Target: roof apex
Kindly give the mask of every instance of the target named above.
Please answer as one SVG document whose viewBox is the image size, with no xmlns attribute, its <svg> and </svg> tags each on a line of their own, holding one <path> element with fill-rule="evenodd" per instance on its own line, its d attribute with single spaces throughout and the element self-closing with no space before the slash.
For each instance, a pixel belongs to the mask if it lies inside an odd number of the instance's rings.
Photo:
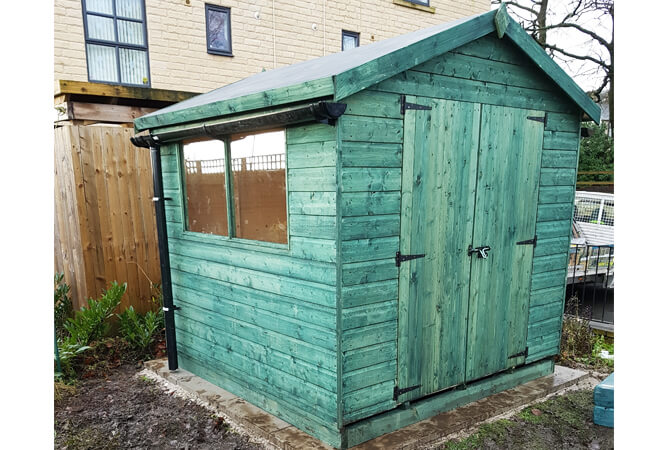
<svg viewBox="0 0 668 450">
<path fill-rule="evenodd" d="M 332 98 L 337 101 L 458 47 L 494 32 L 511 40 L 534 61 L 541 70 L 561 87 L 572 100 L 595 121 L 599 121 L 600 109 L 584 92 L 507 13 L 504 3 L 499 9 L 441 24 L 360 47 L 256 74 L 236 82 L 186 100 L 134 120 L 137 131 L 208 119 L 295 102 L 315 99 Z"/>
</svg>

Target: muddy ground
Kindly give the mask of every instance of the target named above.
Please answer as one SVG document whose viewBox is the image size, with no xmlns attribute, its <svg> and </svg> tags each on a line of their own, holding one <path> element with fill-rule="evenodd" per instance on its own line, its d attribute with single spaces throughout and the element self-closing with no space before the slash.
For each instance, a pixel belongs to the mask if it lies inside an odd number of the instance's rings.
<svg viewBox="0 0 668 450">
<path fill-rule="evenodd" d="M 56 402 L 54 410 L 55 449 L 157 449 L 168 448 L 191 449 L 236 449 L 241 450 L 260 449 L 264 447 L 231 430 L 223 419 L 193 402 L 170 394 L 152 380 L 137 373 L 142 370 L 134 366 L 123 366 L 109 372 L 107 377 L 90 378 L 79 382 L 74 393 L 64 393 L 62 400 Z M 437 447 L 446 450 L 483 449 L 550 449 L 614 449 L 614 430 L 593 424 L 593 390 L 587 389 L 569 392 L 530 406 L 509 417 L 484 424 L 477 431 L 465 438 L 452 440 Z"/>
<path fill-rule="evenodd" d="M 563 449 L 601 450 L 614 448 L 614 429 L 600 426 L 593 423 L 593 389 L 583 389 L 569 392 L 530 406 L 506 419 L 497 420 L 483 425 L 474 433 L 463 439 L 449 441 L 439 448 L 446 450 L 484 450 L 517 449 L 546 450 Z"/>
<path fill-rule="evenodd" d="M 166 394 L 155 382 L 145 377 L 137 376 L 138 368 L 131 366 L 124 366 L 110 372 L 107 378 L 92 378 L 79 383 L 74 394 L 68 395 L 54 405 L 55 449 L 160 449 L 165 448 L 194 449 L 214 449 L 247 450 L 264 448 L 249 441 L 248 438 L 230 430 L 226 422 L 209 411 L 191 401 Z"/>
</svg>

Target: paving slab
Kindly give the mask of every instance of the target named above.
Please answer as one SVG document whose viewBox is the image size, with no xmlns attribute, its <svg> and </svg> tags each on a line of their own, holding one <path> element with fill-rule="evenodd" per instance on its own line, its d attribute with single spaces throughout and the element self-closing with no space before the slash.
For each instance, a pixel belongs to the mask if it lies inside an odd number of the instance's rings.
<svg viewBox="0 0 668 450">
<path fill-rule="evenodd" d="M 472 427 L 486 420 L 533 402 L 556 392 L 572 386 L 588 377 L 586 372 L 556 365 L 554 374 L 536 379 L 511 389 L 501 392 L 384 435 L 354 447 L 357 450 L 424 449 L 443 441 L 445 437 Z M 327 450 L 332 448 L 295 427 L 236 396 L 184 370 L 168 371 L 166 358 L 147 362 L 146 369 L 169 383 L 179 387 L 213 409 L 237 428 L 271 447 L 288 450 L 304 450 L 308 449 Z"/>
</svg>

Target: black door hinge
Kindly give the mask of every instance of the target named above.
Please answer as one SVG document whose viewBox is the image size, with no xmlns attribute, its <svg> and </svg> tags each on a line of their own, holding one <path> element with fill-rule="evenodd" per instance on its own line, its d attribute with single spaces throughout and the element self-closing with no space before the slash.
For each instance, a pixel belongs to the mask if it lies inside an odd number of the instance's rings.
<svg viewBox="0 0 668 450">
<path fill-rule="evenodd" d="M 533 245 L 535 248 L 537 244 L 537 236 L 535 235 L 533 239 L 516 242 L 516 245 Z"/>
<path fill-rule="evenodd" d="M 421 105 L 413 103 L 410 103 L 406 102 L 406 96 L 402 94 L 400 97 L 400 111 L 402 115 L 404 115 L 406 110 L 431 110 L 432 108 L 431 106 Z"/>
<path fill-rule="evenodd" d="M 401 252 L 397 251 L 396 254 L 395 259 L 395 263 L 397 267 L 400 267 L 401 263 L 405 261 L 421 258 L 425 257 L 425 254 L 406 255 L 402 255 Z"/>
<path fill-rule="evenodd" d="M 544 126 L 547 122 L 547 114 L 546 112 L 545 116 L 528 116 L 527 119 L 530 120 L 540 122 L 544 124 Z"/>
<path fill-rule="evenodd" d="M 405 388 L 401 388 L 401 389 L 396 386 L 394 388 L 394 394 L 393 398 L 395 401 L 398 400 L 399 396 L 403 394 L 419 388 L 422 386 L 420 385 L 416 385 L 409 387 Z"/>
<path fill-rule="evenodd" d="M 524 347 L 526 348 L 521 352 L 508 356 L 508 359 L 510 359 L 522 356 L 527 357 L 528 353 L 528 347 Z"/>
</svg>

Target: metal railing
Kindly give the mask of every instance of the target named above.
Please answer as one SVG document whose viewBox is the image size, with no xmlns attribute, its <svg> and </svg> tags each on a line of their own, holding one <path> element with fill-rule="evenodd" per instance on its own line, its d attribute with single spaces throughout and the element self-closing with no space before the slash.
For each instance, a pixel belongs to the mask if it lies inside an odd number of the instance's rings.
<svg viewBox="0 0 668 450">
<path fill-rule="evenodd" d="M 257 171 L 280 170 L 285 169 L 286 165 L 285 152 L 280 154 L 262 155 L 231 159 L 231 167 L 233 172 L 250 171 Z M 222 157 L 217 159 L 201 160 L 185 160 L 186 173 L 191 174 L 200 174 L 225 173 L 225 161 Z"/>
<path fill-rule="evenodd" d="M 568 297 L 577 296 L 582 310 L 588 311 L 588 320 L 608 324 L 614 324 L 614 245 L 580 245 L 572 244 L 569 253 L 569 262 L 567 276 L 567 286 L 566 293 Z"/>
<path fill-rule="evenodd" d="M 575 197 L 574 220 L 578 222 L 588 223 L 601 225 L 614 226 L 614 195 L 607 194 L 577 191 Z"/>
</svg>

